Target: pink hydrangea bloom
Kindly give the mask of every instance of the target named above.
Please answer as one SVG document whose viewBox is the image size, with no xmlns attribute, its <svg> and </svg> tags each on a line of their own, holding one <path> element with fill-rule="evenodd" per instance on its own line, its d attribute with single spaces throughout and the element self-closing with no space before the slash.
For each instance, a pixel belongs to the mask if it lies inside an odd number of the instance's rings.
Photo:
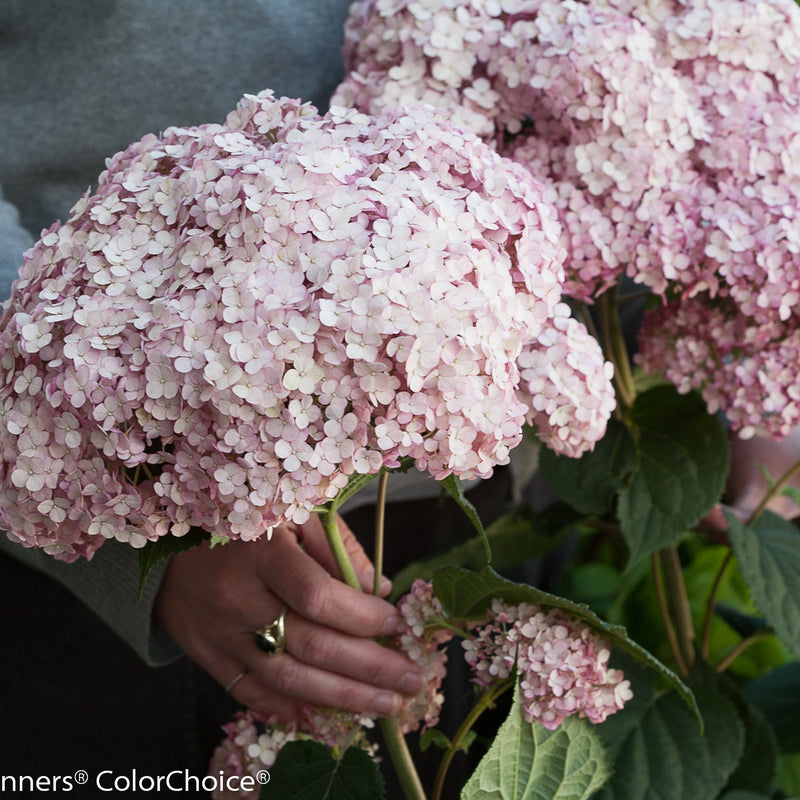
<svg viewBox="0 0 800 800">
<path fill-rule="evenodd" d="M 446 671 L 447 656 L 444 647 L 453 636 L 453 632 L 440 627 L 445 616 L 440 601 L 434 596 L 432 583 L 418 579 L 413 584 L 408 593 L 397 602 L 398 609 L 404 621 L 404 628 L 396 639 L 396 647 L 406 654 L 422 671 L 424 683 L 421 692 L 406 702 L 399 715 L 401 728 L 404 733 L 436 726 L 444 699 L 441 687 Z"/>
<path fill-rule="evenodd" d="M 302 522 L 314 507 L 334 497 L 354 473 L 373 473 L 409 458 L 434 476 L 487 477 L 519 441 L 526 418 L 540 426 L 554 448 L 589 449 L 605 427 L 600 415 L 563 415 L 556 407 L 530 408 L 516 361 L 525 346 L 562 325 L 563 250 L 555 211 L 529 173 L 429 110 L 389 111 L 375 118 L 340 108 L 320 117 L 312 106 L 266 93 L 245 97 L 223 124 L 169 129 L 161 137 L 147 136 L 110 160 L 95 193 L 81 199 L 67 223 L 54 225 L 28 253 L 0 323 L 0 520 L 13 539 L 66 560 L 89 555 L 109 537 L 140 547 L 166 534 L 183 535 L 193 526 L 243 540 L 256 539 L 284 520 Z M 592 367 L 581 387 L 547 364 L 541 382 L 568 381 L 573 402 L 582 388 L 588 408 L 607 407 L 612 388 L 595 380 L 603 365 Z M 586 342 L 570 338 L 576 364 Z"/>
<path fill-rule="evenodd" d="M 647 314 L 640 335 L 640 349 L 636 359 L 649 372 L 661 372 L 682 391 L 696 389 L 701 392 L 711 413 L 723 408 L 730 424 L 743 439 L 757 434 L 780 438 L 787 436 L 800 422 L 800 330 L 777 320 L 759 325 L 739 313 L 733 302 L 710 301 L 704 295 L 668 304 Z"/>
<path fill-rule="evenodd" d="M 369 742 L 367 732 L 375 727 L 375 721 L 371 717 L 333 709 L 322 709 L 306 705 L 303 710 L 303 716 L 297 728 L 304 735 L 331 748 L 339 748 L 342 752 L 353 745 L 362 749 L 374 757 L 377 752 L 377 744 Z"/>
<path fill-rule="evenodd" d="M 350 72 L 333 99 L 373 113 L 383 107 L 421 100 L 444 109 L 460 125 L 474 130 L 502 153 L 527 166 L 547 186 L 548 198 L 558 207 L 567 257 L 567 293 L 588 302 L 626 275 L 664 297 L 715 302 L 748 321 L 739 328 L 744 342 L 761 340 L 764 328 L 783 322 L 787 336 L 794 337 L 800 317 L 800 114 L 800 10 L 793 0 L 475 0 L 465 1 L 361 0 L 353 5 L 347 27 L 346 52 Z M 800 380 L 797 363 L 773 348 L 765 361 L 754 352 L 737 369 L 731 368 L 705 394 L 717 397 L 737 428 L 750 433 L 760 412 L 769 421 L 756 427 L 774 435 L 796 423 L 792 393 Z M 679 385 L 699 385 L 693 373 L 708 366 L 687 356 L 693 345 L 691 335 L 672 377 Z M 642 362 L 655 369 L 656 361 L 649 357 Z"/>
<path fill-rule="evenodd" d="M 268 717 L 250 710 L 237 713 L 232 721 L 223 726 L 225 737 L 213 753 L 209 767 L 209 774 L 217 779 L 217 788 L 212 794 L 213 800 L 253 800 L 259 796 L 260 786 L 256 783 L 255 791 L 229 791 L 227 786 L 238 786 L 238 782 L 224 780 L 234 777 L 250 776 L 255 779 L 259 771 L 272 767 L 280 751 L 286 743 L 298 739 L 294 727 L 281 725 L 275 717 Z"/>
<path fill-rule="evenodd" d="M 543 610 L 527 603 L 512 607 L 496 599 L 487 613 L 487 623 L 475 629 L 472 638 L 464 641 L 465 657 L 472 668 L 474 681 L 481 686 L 489 686 L 517 673 L 520 687 L 521 705 L 528 722 L 537 721 L 550 730 L 556 729 L 568 716 L 577 715 L 597 724 L 622 708 L 632 696 L 629 681 L 625 680 L 622 672 L 608 667 L 610 649 L 595 632 L 557 609 Z"/>
</svg>

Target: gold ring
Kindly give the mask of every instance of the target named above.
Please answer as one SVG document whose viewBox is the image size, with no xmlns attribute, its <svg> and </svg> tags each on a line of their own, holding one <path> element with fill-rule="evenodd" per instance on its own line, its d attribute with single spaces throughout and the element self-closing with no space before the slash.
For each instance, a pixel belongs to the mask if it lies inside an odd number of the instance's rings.
<svg viewBox="0 0 800 800">
<path fill-rule="evenodd" d="M 225 691 L 229 694 L 232 690 L 245 675 L 248 670 L 241 670 L 225 687 Z"/>
<path fill-rule="evenodd" d="M 285 651 L 285 617 L 288 607 L 284 605 L 275 621 L 260 628 L 254 632 L 254 641 L 256 646 L 263 652 L 270 656 L 279 655 Z"/>
</svg>

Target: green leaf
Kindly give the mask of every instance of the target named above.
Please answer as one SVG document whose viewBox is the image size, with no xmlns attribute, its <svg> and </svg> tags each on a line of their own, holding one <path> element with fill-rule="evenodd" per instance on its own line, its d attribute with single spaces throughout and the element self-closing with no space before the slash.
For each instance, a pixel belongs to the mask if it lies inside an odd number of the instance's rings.
<svg viewBox="0 0 800 800">
<path fill-rule="evenodd" d="M 522 715 L 517 688 L 512 707 L 495 740 L 462 791 L 460 800 L 586 800 L 594 794 L 609 777 L 610 767 L 599 737 L 589 722 L 569 717 L 556 731 L 549 731 L 539 723 L 531 724 L 525 721 Z"/>
<path fill-rule="evenodd" d="M 787 755 L 785 754 L 780 757 L 779 772 L 779 785 L 782 790 L 796 799 L 800 796 L 800 754 Z"/>
<path fill-rule="evenodd" d="M 438 747 L 443 750 L 447 750 L 451 746 L 451 741 L 441 730 L 429 728 L 420 736 L 419 745 L 421 752 L 426 752 L 431 745 Z M 477 737 L 476 731 L 468 731 L 464 736 L 457 750 L 467 753 L 470 747 Z"/>
<path fill-rule="evenodd" d="M 491 548 L 494 567 L 499 570 L 510 568 L 548 553 L 573 532 L 582 515 L 565 505 L 557 504 L 534 516 L 526 505 L 499 518 L 485 530 Z M 471 569 L 479 569 L 485 565 L 485 548 L 481 537 L 473 537 L 467 541 L 436 555 L 410 563 L 393 577 L 392 598 L 396 599 L 408 591 L 414 580 L 419 579 L 430 580 L 436 570 L 451 565 L 456 565 Z"/>
<path fill-rule="evenodd" d="M 202 529 L 193 527 L 184 536 L 178 537 L 169 535 L 160 537 L 154 541 L 149 541 L 139 552 L 139 569 L 140 573 L 139 590 L 140 597 L 144 589 L 148 576 L 153 568 L 162 560 L 190 549 L 209 539 L 210 535 Z"/>
<path fill-rule="evenodd" d="M 714 612 L 742 638 L 747 638 L 755 634 L 768 630 L 768 626 L 763 618 L 752 615 L 745 614 L 726 604 L 722 603 L 715 603 Z"/>
<path fill-rule="evenodd" d="M 611 509 L 626 477 L 636 468 L 637 459 L 633 440 L 624 424 L 615 420 L 610 420 L 605 435 L 593 450 L 576 459 L 557 455 L 547 448 L 542 448 L 539 457 L 539 465 L 541 473 L 555 493 L 574 508 L 582 513 L 592 515 L 602 515 Z"/>
<path fill-rule="evenodd" d="M 726 792 L 719 800 L 771 800 L 772 795 L 767 795 L 759 794 L 748 791 L 735 790 L 730 792 Z"/>
<path fill-rule="evenodd" d="M 633 656 L 637 660 L 654 670 L 676 690 L 696 715 L 697 706 L 692 693 L 679 677 L 649 652 L 629 638 L 624 627 L 610 624 L 601 619 L 588 607 L 540 590 L 528 585 L 514 582 L 500 576 L 489 566 L 475 573 L 459 567 L 447 567 L 435 573 L 433 581 L 434 591 L 448 616 L 457 621 L 472 621 L 483 618 L 494 598 L 499 598 L 510 604 L 517 605 L 524 602 L 547 608 L 558 608 L 579 619 L 606 639 L 610 645 Z"/>
<path fill-rule="evenodd" d="M 673 544 L 690 527 L 700 520 L 721 496 L 728 472 L 729 452 L 726 434 L 720 421 L 706 411 L 705 404 L 697 394 L 680 395 L 673 386 L 665 385 L 654 388 L 638 396 L 630 412 L 628 421 L 637 450 L 637 467 L 629 484 L 620 494 L 618 512 L 622 532 L 630 551 L 630 562 L 634 563 L 654 551 Z"/>
<path fill-rule="evenodd" d="M 705 722 L 705 733 L 701 734 L 694 720 L 674 692 L 660 693 L 655 690 L 654 675 L 636 665 L 617 658 L 613 666 L 621 666 L 632 685 L 633 697 L 622 711 L 610 717 L 598 728 L 614 765 L 614 775 L 598 796 L 598 800 L 703 800 L 717 797 L 736 767 L 744 748 L 744 726 L 734 705 L 719 686 L 716 676 L 711 669 L 701 663 L 694 672 L 690 682 Z"/>
<path fill-rule="evenodd" d="M 492 557 L 491 547 L 488 540 L 485 530 L 477 511 L 473 505 L 466 497 L 463 488 L 463 482 L 456 476 L 451 474 L 440 481 L 441 485 L 465 513 L 472 523 L 478 533 L 479 537 L 483 544 L 486 564 L 491 563 Z"/>
<path fill-rule="evenodd" d="M 754 602 L 770 626 L 795 655 L 800 655 L 800 531 L 791 523 L 771 511 L 766 511 L 747 527 L 732 514 L 727 512 L 728 534 L 742 572 L 750 589 Z"/>
<path fill-rule="evenodd" d="M 720 683 L 728 697 L 735 706 L 744 726 L 745 738 L 743 753 L 737 766 L 725 787 L 727 791 L 743 791 L 760 792 L 771 797 L 776 786 L 778 763 L 778 748 L 774 733 L 761 713 L 752 705 L 746 701 L 732 681 Z"/>
<path fill-rule="evenodd" d="M 782 753 L 800 753 L 800 727 L 797 722 L 800 718 L 800 663 L 792 662 L 781 666 L 746 684 L 743 690 L 744 697 L 760 710 L 773 730 Z"/>
<path fill-rule="evenodd" d="M 355 747 L 348 748 L 338 760 L 329 748 L 318 742 L 303 740 L 289 743 L 282 748 L 270 772 L 270 781 L 262 791 L 262 797 L 298 800 L 380 800 L 385 797 L 385 789 L 382 777 L 375 762 L 365 751 Z"/>
<path fill-rule="evenodd" d="M 745 679 L 753 679 L 786 661 L 788 653 L 777 636 L 767 636 L 766 624 L 752 601 L 750 592 L 739 567 L 738 559 L 734 558 L 726 567 L 717 589 L 717 599 L 711 625 L 707 662 L 717 664 L 740 643 L 741 639 L 763 631 L 765 636 L 744 650 L 736 659 L 727 673 Z M 685 550 L 689 558 L 684 568 L 684 579 L 696 632 L 702 630 L 704 624 L 710 586 L 715 582 L 722 566 L 730 556 L 730 546 L 709 545 L 698 538 Z"/>
</svg>

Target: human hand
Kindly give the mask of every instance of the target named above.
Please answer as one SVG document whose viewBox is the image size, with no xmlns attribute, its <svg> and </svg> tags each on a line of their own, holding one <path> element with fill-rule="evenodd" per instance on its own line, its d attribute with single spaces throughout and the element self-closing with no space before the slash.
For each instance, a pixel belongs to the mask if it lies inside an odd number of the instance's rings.
<svg viewBox="0 0 800 800">
<path fill-rule="evenodd" d="M 187 654 L 225 687 L 244 671 L 230 693 L 246 707 L 290 721 L 298 718 L 303 703 L 386 717 L 398 712 L 405 697 L 418 693 L 422 683 L 420 670 L 403 655 L 375 642 L 372 638 L 396 633 L 400 618 L 395 608 L 380 597 L 358 591 L 341 582 L 320 521 L 314 514 L 308 522 L 299 526 L 286 524 L 278 527 L 271 538 L 250 542 L 235 541 L 212 549 L 206 543 L 173 557 L 160 587 L 155 610 L 158 619 Z M 286 652 L 270 656 L 256 648 L 253 631 L 275 620 L 285 604 L 288 608 L 285 619 Z M 340 521 L 341 534 L 365 592 L 372 590 L 375 571 L 351 531 Z M 391 589 L 388 581 L 383 581 L 384 595 Z"/>
<path fill-rule="evenodd" d="M 723 509 L 731 512 L 745 522 L 751 516 L 767 496 L 769 485 L 764 471 L 775 482 L 800 460 L 800 427 L 781 441 L 758 437 L 743 439 L 734 436 L 730 445 L 731 463 L 726 488 L 726 505 L 718 504 L 701 523 L 704 529 L 711 532 L 724 532 L 727 527 L 723 514 Z M 788 519 L 792 519 L 800 514 L 800 508 L 790 497 L 778 493 L 767 502 L 766 508 Z M 786 485 L 800 489 L 800 470 L 791 476 Z"/>
<path fill-rule="evenodd" d="M 727 483 L 726 494 L 732 506 L 745 518 L 753 513 L 767 495 L 769 486 L 763 470 L 775 482 L 800 460 L 800 429 L 795 429 L 790 435 L 779 441 L 758 437 L 743 440 L 736 437 L 731 441 L 731 467 Z M 800 510 L 794 500 L 779 493 L 768 502 L 768 509 L 789 519 L 797 516 Z M 787 485 L 800 489 L 800 471 L 790 478 Z"/>
</svg>

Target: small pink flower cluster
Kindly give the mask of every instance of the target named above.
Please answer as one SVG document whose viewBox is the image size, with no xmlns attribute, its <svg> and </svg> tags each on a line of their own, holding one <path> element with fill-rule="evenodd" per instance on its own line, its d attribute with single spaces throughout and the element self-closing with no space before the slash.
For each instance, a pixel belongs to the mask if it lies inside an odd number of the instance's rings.
<svg viewBox="0 0 800 800">
<path fill-rule="evenodd" d="M 446 674 L 447 657 L 444 647 L 453 637 L 453 632 L 441 627 L 445 615 L 440 601 L 434 596 L 432 583 L 419 579 L 413 583 L 409 592 L 398 603 L 398 609 L 404 620 L 405 628 L 397 637 L 396 646 L 421 668 L 425 683 L 419 694 L 407 701 L 399 715 L 401 728 L 405 733 L 436 726 L 444 699 L 440 686 Z"/>
<path fill-rule="evenodd" d="M 434 476 L 487 477 L 519 441 L 524 420 L 537 424 L 553 449 L 585 450 L 602 436 L 614 397 L 600 350 L 593 341 L 565 337 L 557 353 L 544 352 L 539 381 L 550 396 L 569 383 L 568 414 L 553 404 L 527 406 L 516 357 L 562 322 L 563 256 L 556 213 L 528 172 L 428 110 L 387 111 L 375 118 L 340 108 L 320 117 L 312 106 L 262 93 L 245 97 L 224 124 L 169 129 L 160 137 L 150 135 L 111 159 L 95 194 L 83 197 L 66 224 L 53 226 L 29 252 L 0 323 L 0 520 L 15 540 L 67 560 L 90 555 L 108 537 L 140 546 L 167 533 L 180 536 L 194 526 L 244 540 L 257 538 L 283 520 L 304 521 L 315 506 L 334 498 L 353 473 L 374 473 L 407 457 Z"/>
<path fill-rule="evenodd" d="M 252 710 L 238 712 L 232 721 L 222 727 L 225 737 L 214 751 L 209 766 L 209 775 L 217 778 L 221 775 L 225 778 L 251 776 L 255 778 L 259 772 L 272 767 L 283 747 L 290 742 L 305 739 L 310 739 L 343 750 L 352 745 L 360 747 L 374 757 L 377 746 L 367 741 L 365 731 L 373 726 L 372 719 L 334 710 L 313 709 L 308 706 L 299 724 L 284 725 L 273 716 L 268 717 Z M 214 800 L 236 800 L 240 798 L 258 798 L 260 786 L 253 791 L 244 790 L 228 790 L 227 786 L 239 787 L 239 782 L 224 780 L 211 795 Z"/>
<path fill-rule="evenodd" d="M 225 737 L 213 753 L 209 767 L 209 775 L 219 778 L 220 774 L 225 778 L 250 776 L 255 779 L 259 771 L 271 768 L 284 745 L 299 738 L 293 726 L 285 726 L 278 723 L 276 717 L 266 717 L 254 711 L 242 711 L 237 713 L 232 721 L 223 726 Z M 227 790 L 226 786 L 234 786 L 232 782 L 223 782 L 223 786 L 219 786 L 212 794 L 213 800 L 237 800 L 242 797 L 250 800 L 259 796 L 259 790 L 249 791 L 242 789 L 238 791 Z"/>
<path fill-rule="evenodd" d="M 793 337 L 800 326 L 800 114 L 800 8 L 791 0 L 433 0 L 361 0 L 353 5 L 347 26 L 346 53 L 351 72 L 336 92 L 335 101 L 373 112 L 385 106 L 423 101 L 445 109 L 456 122 L 477 132 L 504 154 L 523 164 L 548 185 L 549 197 L 559 210 L 568 257 L 567 293 L 589 301 L 626 275 L 659 294 L 702 305 L 728 299 L 729 317 L 746 316 L 745 340 L 763 339 L 763 328 L 781 320 L 786 326 L 770 342 L 770 351 L 777 359 L 781 338 Z M 786 392 L 777 402 L 784 410 L 770 413 L 776 398 L 755 388 L 760 380 L 773 387 L 800 383 L 798 361 L 758 361 L 758 354 L 736 353 L 737 341 L 725 340 L 717 351 L 715 333 L 701 337 L 720 361 L 724 352 L 740 362 L 710 384 L 699 380 L 705 365 L 687 358 L 670 368 L 680 384 L 708 388 L 746 433 L 760 406 L 771 420 L 761 427 L 776 436 L 800 421 L 796 403 Z M 682 338 L 686 353 L 695 346 L 698 331 L 672 329 L 672 339 Z M 663 369 L 669 362 L 646 358 L 648 369 Z M 658 326 L 650 325 L 648 336 L 661 336 Z"/>
<path fill-rule="evenodd" d="M 632 696 L 629 681 L 625 680 L 622 672 L 608 667 L 609 649 L 599 636 L 590 629 L 557 609 L 544 611 L 530 604 L 511 606 L 496 599 L 487 613 L 487 623 L 474 631 L 471 638 L 463 642 L 466 660 L 472 667 L 474 681 L 481 686 L 488 686 L 508 678 L 516 671 L 519 677 L 522 709 L 529 722 L 537 721 L 550 730 L 556 729 L 565 718 L 576 714 L 597 724 L 620 709 Z"/>
</svg>

